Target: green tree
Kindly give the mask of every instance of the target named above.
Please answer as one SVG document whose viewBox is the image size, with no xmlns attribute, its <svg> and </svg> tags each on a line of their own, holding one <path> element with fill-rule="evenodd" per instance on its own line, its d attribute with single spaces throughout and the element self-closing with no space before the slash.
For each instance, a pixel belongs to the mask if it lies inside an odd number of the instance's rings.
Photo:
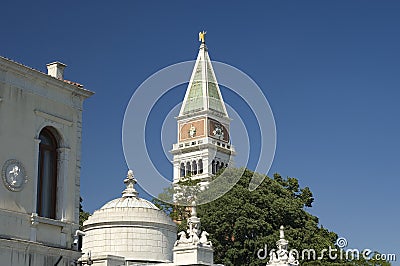
<svg viewBox="0 0 400 266">
<path fill-rule="evenodd" d="M 79 213 L 79 221 L 80 229 L 82 229 L 83 223 L 83 222 L 87 220 L 90 215 L 90 213 L 83 210 L 82 203 L 83 200 L 81 196 L 80 198 Z"/>
<path fill-rule="evenodd" d="M 193 199 L 193 195 L 197 194 L 200 190 L 199 180 L 192 180 L 190 175 L 187 175 L 180 180 L 177 184 L 171 187 L 164 189 L 164 193 L 160 194 L 158 198 L 154 198 L 152 201 L 156 206 L 165 212 L 177 223 L 178 227 L 178 231 L 186 231 L 187 221 L 188 216 L 189 218 L 190 209 Z M 176 202 L 176 204 L 171 204 L 171 202 Z"/>
<path fill-rule="evenodd" d="M 225 178 L 216 185 L 197 196 L 205 198 L 219 191 L 232 182 L 237 181 L 237 175 L 241 176 L 238 182 L 231 190 L 221 197 L 206 204 L 198 206 L 198 215 L 201 219 L 203 229 L 210 233 L 210 238 L 214 248 L 214 262 L 226 265 L 265 265 L 269 259 L 259 259 L 257 255 L 258 250 L 267 246 L 269 250 L 276 248 L 276 242 L 279 238 L 279 229 L 280 225 L 285 225 L 285 237 L 289 242 L 289 249 L 295 249 L 300 251 L 306 249 L 314 249 L 318 256 L 323 249 L 335 248 L 336 234 L 319 225 L 318 218 L 307 212 L 307 208 L 311 207 L 314 200 L 311 190 L 307 187 L 300 188 L 297 178 L 283 178 L 278 174 L 274 174 L 273 178 L 262 176 L 247 169 L 228 168 L 220 174 Z M 373 261 L 361 261 L 330 260 L 327 255 L 322 261 L 301 261 L 301 265 L 388 265 Z M 266 177 L 259 187 L 252 192 L 248 188 L 252 176 L 257 174 L 259 178 Z M 170 197 L 173 190 L 165 191 L 160 198 Z M 170 205 L 168 210 L 164 205 L 163 209 L 173 213 L 174 206 Z M 188 209 L 182 208 L 183 212 Z"/>
<path fill-rule="evenodd" d="M 275 243 L 279 238 L 279 229 L 281 225 L 285 226 L 286 237 L 290 244 L 290 248 L 295 248 L 299 250 L 310 248 L 320 251 L 324 248 L 333 247 L 334 243 L 337 238 L 336 234 L 318 226 L 318 218 L 306 212 L 305 208 L 310 207 L 314 199 L 309 188 L 300 188 L 297 179 L 293 178 L 284 179 L 279 174 L 275 174 L 273 179 L 266 177 L 259 187 L 252 192 L 248 188 L 252 176 L 260 174 L 244 169 L 229 169 L 222 174 L 232 176 L 243 173 L 239 181 L 230 191 L 220 198 L 207 204 L 199 206 L 198 211 L 199 215 L 202 219 L 202 226 L 210 232 L 215 252 L 215 261 L 227 265 L 265 265 L 268 259 L 260 260 L 257 256 L 257 251 L 266 245 L 271 249 L 276 247 Z"/>
</svg>

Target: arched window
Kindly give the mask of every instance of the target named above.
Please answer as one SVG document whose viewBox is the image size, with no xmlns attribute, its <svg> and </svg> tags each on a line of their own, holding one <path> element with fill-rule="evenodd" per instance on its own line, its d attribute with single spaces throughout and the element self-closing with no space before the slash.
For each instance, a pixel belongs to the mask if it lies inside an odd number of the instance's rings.
<svg viewBox="0 0 400 266">
<path fill-rule="evenodd" d="M 214 159 L 212 162 L 212 174 L 215 174 L 216 172 L 216 165 Z"/>
<path fill-rule="evenodd" d="M 216 165 L 215 169 L 216 167 L 216 171 L 217 173 L 220 169 L 220 162 L 218 161 L 217 160 Z"/>
<path fill-rule="evenodd" d="M 203 163 L 201 158 L 198 162 L 198 166 L 199 170 L 198 169 L 199 174 L 202 174 L 203 172 Z"/>
<path fill-rule="evenodd" d="M 180 177 L 184 177 L 185 175 L 185 165 L 186 164 L 182 163 L 180 165 Z"/>
<path fill-rule="evenodd" d="M 191 166 L 190 162 L 187 162 L 186 165 L 186 174 L 188 177 L 191 173 Z"/>
<path fill-rule="evenodd" d="M 55 137 L 49 128 L 44 128 L 40 133 L 39 137 L 40 141 L 39 149 L 38 176 L 37 203 L 37 211 L 39 216 L 55 219 L 56 217 L 57 186 L 57 141 Z"/>
<path fill-rule="evenodd" d="M 224 163 L 222 161 L 221 165 L 221 169 L 224 168 Z"/>
<path fill-rule="evenodd" d="M 192 175 L 197 175 L 197 163 L 198 162 L 194 161 L 192 163 Z"/>
</svg>

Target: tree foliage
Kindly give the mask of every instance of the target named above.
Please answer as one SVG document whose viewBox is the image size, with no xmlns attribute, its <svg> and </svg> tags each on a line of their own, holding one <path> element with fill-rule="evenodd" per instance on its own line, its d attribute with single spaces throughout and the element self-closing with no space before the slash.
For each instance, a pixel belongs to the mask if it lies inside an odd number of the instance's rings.
<svg viewBox="0 0 400 266">
<path fill-rule="evenodd" d="M 90 213 L 83 210 L 82 203 L 83 200 L 81 196 L 80 198 L 79 213 L 79 221 L 80 229 L 82 229 L 83 223 L 83 222 L 87 220 L 90 215 Z"/>
<path fill-rule="evenodd" d="M 176 222 L 178 227 L 178 231 L 185 231 L 187 224 L 187 219 L 189 216 L 190 211 L 188 206 L 191 206 L 193 199 L 194 201 L 193 195 L 197 193 L 200 189 L 199 180 L 192 180 L 190 175 L 187 175 L 178 182 L 178 186 L 173 186 L 165 189 L 163 193 L 159 195 L 159 197 L 152 200 L 155 205 L 159 208 L 165 212 Z M 176 204 L 172 204 L 169 202 L 176 202 Z"/>
<path fill-rule="evenodd" d="M 273 178 L 266 177 L 259 187 L 252 192 L 248 188 L 251 178 L 255 175 L 261 175 L 246 169 L 227 168 L 222 174 L 225 178 L 216 187 L 212 187 L 199 196 L 206 197 L 215 192 L 237 178 L 234 176 L 241 175 L 240 179 L 232 189 L 220 198 L 203 205 L 198 206 L 198 215 L 201 219 L 202 228 L 208 232 L 214 248 L 214 262 L 226 265 L 265 265 L 269 259 L 259 259 L 257 255 L 258 250 L 263 249 L 267 244 L 268 250 L 276 248 L 276 242 L 279 238 L 279 229 L 282 224 L 285 228 L 285 237 L 289 242 L 289 249 L 295 249 L 299 251 L 306 249 L 314 249 L 318 255 L 323 249 L 334 248 L 337 234 L 326 229 L 320 225 L 317 217 L 310 214 L 306 210 L 311 207 L 314 200 L 311 190 L 307 187 L 301 188 L 297 179 L 291 177 L 283 178 L 278 174 L 274 174 Z M 313 261 L 302 260 L 300 265 L 391 265 L 385 262 L 369 261 L 347 261 L 342 259 L 330 260 L 327 255 L 323 260 Z M 161 201 L 156 199 L 155 203 L 174 218 L 185 217 L 186 208 L 163 203 L 162 198 L 171 197 L 172 189 L 160 195 Z M 180 230 L 184 229 L 185 219 L 183 220 Z"/>
<path fill-rule="evenodd" d="M 243 174 L 238 183 L 227 193 L 219 199 L 198 207 L 198 213 L 202 220 L 202 226 L 211 233 L 211 240 L 214 245 L 216 262 L 222 263 L 226 265 L 265 265 L 268 259 L 260 260 L 257 256 L 257 251 L 267 245 L 269 250 L 276 247 L 275 243 L 279 238 L 279 229 L 281 225 L 285 226 L 286 237 L 290 244 L 290 248 L 302 249 L 311 248 L 318 250 L 332 246 L 338 235 L 318 226 L 318 218 L 305 211 L 305 207 L 310 207 L 314 199 L 309 188 L 300 188 L 297 179 L 293 178 L 284 179 L 279 174 L 275 174 L 273 179 L 266 177 L 259 187 L 252 192 L 248 188 L 251 179 L 255 173 L 245 169 L 244 173 L 239 169 L 228 169 L 225 174 L 234 175 L 238 172 Z"/>
</svg>

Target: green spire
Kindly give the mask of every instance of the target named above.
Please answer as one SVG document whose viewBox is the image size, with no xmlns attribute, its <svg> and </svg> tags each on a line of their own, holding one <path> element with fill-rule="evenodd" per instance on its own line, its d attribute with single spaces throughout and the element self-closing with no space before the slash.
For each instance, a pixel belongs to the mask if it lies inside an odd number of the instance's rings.
<svg viewBox="0 0 400 266">
<path fill-rule="evenodd" d="M 225 106 L 218 84 L 205 43 L 202 41 L 197 58 L 191 77 L 180 112 L 179 116 L 183 116 L 193 114 L 202 111 L 210 111 L 215 112 L 222 116 L 228 117 Z"/>
</svg>

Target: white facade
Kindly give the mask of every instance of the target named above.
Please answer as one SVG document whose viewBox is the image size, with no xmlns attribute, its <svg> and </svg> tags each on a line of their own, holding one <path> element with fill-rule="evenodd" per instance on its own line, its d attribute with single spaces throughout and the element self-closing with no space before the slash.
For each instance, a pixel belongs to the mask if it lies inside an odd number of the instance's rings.
<svg viewBox="0 0 400 266">
<path fill-rule="evenodd" d="M 84 89 L 81 85 L 63 80 L 62 73 L 53 63 L 48 65 L 58 74 L 58 78 L 37 71 L 0 56 L 0 169 L 2 169 L 2 179 L 0 186 L 0 260 L 3 265 L 19 266 L 26 265 L 68 265 L 81 256 L 79 252 L 74 251 L 73 245 L 74 235 L 79 226 L 80 176 L 82 113 L 83 101 L 94 93 Z M 45 128 L 54 138 L 55 143 L 54 158 L 54 187 L 53 202 L 46 202 L 47 191 L 42 185 L 48 181 L 39 180 L 39 172 L 46 174 L 39 162 L 39 153 L 42 149 L 40 138 Z M 51 204 L 51 211 L 46 212 L 50 215 L 40 216 L 39 207 L 44 214 L 48 204 Z M 38 197 L 38 190 L 42 191 L 43 196 Z M 38 199 L 43 202 L 39 204 Z"/>
</svg>

